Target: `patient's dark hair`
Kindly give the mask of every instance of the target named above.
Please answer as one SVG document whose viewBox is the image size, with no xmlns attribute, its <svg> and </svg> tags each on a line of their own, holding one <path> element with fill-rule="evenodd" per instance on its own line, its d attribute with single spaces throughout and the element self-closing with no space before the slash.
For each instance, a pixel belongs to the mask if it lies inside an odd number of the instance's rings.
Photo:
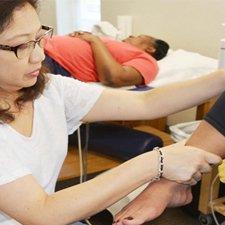
<svg viewBox="0 0 225 225">
<path fill-rule="evenodd" d="M 154 43 L 155 51 L 155 52 L 151 54 L 156 60 L 159 60 L 165 57 L 166 56 L 169 49 L 169 44 L 166 42 L 162 40 L 158 39 L 156 39 Z"/>
<path fill-rule="evenodd" d="M 10 24 L 13 20 L 14 11 L 23 7 L 27 4 L 30 4 L 33 8 L 37 10 L 38 4 L 38 0 L 0 0 L 0 33 L 1 33 L 6 29 L 7 29 Z M 44 70 L 42 67 L 42 70 L 39 75 L 35 84 L 31 87 L 24 88 L 20 90 L 21 94 L 15 101 L 15 103 L 18 107 L 20 110 L 21 108 L 25 102 L 34 100 L 35 99 L 43 92 L 45 86 L 46 80 L 46 78 L 44 74 Z M 8 108 L 4 108 L 0 107 L 0 123 L 8 123 L 14 120 L 15 119 L 13 115 L 10 111 L 10 106 L 9 104 Z"/>
</svg>

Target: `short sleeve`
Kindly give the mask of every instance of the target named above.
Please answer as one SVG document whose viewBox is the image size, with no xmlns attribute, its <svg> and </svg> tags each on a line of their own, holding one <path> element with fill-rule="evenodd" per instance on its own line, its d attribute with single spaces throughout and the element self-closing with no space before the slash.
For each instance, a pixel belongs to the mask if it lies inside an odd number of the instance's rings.
<svg viewBox="0 0 225 225">
<path fill-rule="evenodd" d="M 0 143 L 0 185 L 6 184 L 29 174 L 31 174 L 30 170 L 23 165 L 22 163 L 13 152 L 13 148 L 10 147 L 10 144 L 5 141 L 1 138 Z"/>
<path fill-rule="evenodd" d="M 141 54 L 135 58 L 123 63 L 122 65 L 125 66 L 130 66 L 134 68 L 138 71 L 140 72 L 143 77 L 144 81 L 144 84 L 147 84 L 153 80 L 156 76 L 158 72 L 158 68 L 156 60 L 152 57 L 150 56 L 146 56 L 145 54 Z"/>
<path fill-rule="evenodd" d="M 216 102 L 212 108 L 207 114 L 204 119 L 206 121 L 210 124 L 216 129 L 223 135 L 225 136 L 225 91 L 219 98 Z"/>
<path fill-rule="evenodd" d="M 61 76 L 53 75 L 55 79 L 58 79 L 60 83 L 60 87 L 63 100 L 65 109 L 65 113 L 67 122 L 68 132 L 70 134 L 72 133 L 80 126 L 82 118 L 89 112 L 96 102 L 100 96 L 104 88 L 99 86 L 89 84 L 70 78 Z"/>
</svg>

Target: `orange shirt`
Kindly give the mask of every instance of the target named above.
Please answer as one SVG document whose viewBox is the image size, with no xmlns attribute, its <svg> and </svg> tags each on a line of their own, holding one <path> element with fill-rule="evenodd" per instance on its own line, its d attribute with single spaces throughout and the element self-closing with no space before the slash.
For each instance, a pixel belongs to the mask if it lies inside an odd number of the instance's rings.
<svg viewBox="0 0 225 225">
<path fill-rule="evenodd" d="M 85 82 L 97 82 L 99 81 L 96 69 L 91 47 L 89 43 L 81 39 L 67 36 L 53 36 L 49 41 L 45 47 L 45 53 L 51 57 L 71 74 L 75 78 Z M 134 68 L 142 74 L 145 85 L 149 82 L 154 79 L 158 71 L 157 61 L 153 57 L 141 50 L 127 43 L 104 38 L 102 40 L 111 54 L 118 63 L 125 66 L 130 66 Z"/>
</svg>

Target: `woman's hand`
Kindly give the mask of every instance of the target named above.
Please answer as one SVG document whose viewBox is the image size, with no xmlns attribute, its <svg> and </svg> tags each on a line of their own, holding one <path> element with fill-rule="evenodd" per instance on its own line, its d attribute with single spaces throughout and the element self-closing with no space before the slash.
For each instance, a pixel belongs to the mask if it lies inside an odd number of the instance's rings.
<svg viewBox="0 0 225 225">
<path fill-rule="evenodd" d="M 180 183 L 194 185 L 198 182 L 201 178 L 202 173 L 206 173 L 211 171 L 211 165 L 215 165 L 221 163 L 221 158 L 216 155 L 202 150 L 195 147 L 188 146 L 184 146 L 182 142 L 177 144 L 172 145 L 162 148 L 161 150 L 164 156 L 164 166 L 163 177 L 168 178 L 166 179 L 174 180 Z"/>
<path fill-rule="evenodd" d="M 99 37 L 95 35 L 92 34 L 92 33 L 85 31 L 75 31 L 71 33 L 70 32 L 69 36 L 72 37 L 80 38 L 81 39 L 88 42 L 88 43 L 92 43 L 97 41 L 101 41 Z"/>
</svg>

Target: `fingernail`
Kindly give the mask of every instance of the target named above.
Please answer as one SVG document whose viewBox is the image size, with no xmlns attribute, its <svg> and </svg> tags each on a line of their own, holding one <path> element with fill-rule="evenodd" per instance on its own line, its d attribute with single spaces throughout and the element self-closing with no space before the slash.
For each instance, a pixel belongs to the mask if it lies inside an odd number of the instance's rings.
<svg viewBox="0 0 225 225">
<path fill-rule="evenodd" d="M 128 220 L 133 220 L 133 217 L 129 216 L 129 217 L 124 218 Z"/>
</svg>

